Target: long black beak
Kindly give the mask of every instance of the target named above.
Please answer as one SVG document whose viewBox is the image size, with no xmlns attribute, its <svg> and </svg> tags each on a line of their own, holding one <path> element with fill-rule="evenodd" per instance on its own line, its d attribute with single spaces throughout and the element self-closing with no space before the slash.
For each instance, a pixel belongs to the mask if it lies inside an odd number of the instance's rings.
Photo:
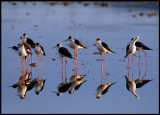
<svg viewBox="0 0 160 115">
<path fill-rule="evenodd" d="M 62 42 L 68 41 L 68 39 L 67 39 Z"/>
<path fill-rule="evenodd" d="M 54 47 L 52 47 L 52 49 L 58 47 L 56 46 Z"/>
</svg>

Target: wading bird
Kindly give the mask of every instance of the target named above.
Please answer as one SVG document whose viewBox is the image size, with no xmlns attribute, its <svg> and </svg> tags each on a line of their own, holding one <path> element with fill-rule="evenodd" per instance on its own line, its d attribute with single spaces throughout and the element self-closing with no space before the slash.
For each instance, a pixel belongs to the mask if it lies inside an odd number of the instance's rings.
<svg viewBox="0 0 160 115">
<path fill-rule="evenodd" d="M 69 58 L 73 59 L 72 58 L 74 59 L 71 54 L 68 50 L 67 48 L 63 47 L 62 46 L 59 42 L 57 45 L 58 46 L 52 47 L 55 48 L 57 47 L 58 49 L 58 53 L 59 55 L 62 59 L 62 83 L 63 81 L 63 57 L 65 57 L 65 82 L 67 82 L 66 69 L 66 64 L 67 62 L 66 57 Z"/>
<path fill-rule="evenodd" d="M 74 49 L 75 62 L 76 68 L 76 74 L 78 74 L 77 62 L 78 54 L 77 49 L 84 49 L 87 47 L 84 47 L 80 41 L 76 39 L 71 36 L 69 36 L 67 40 L 64 41 L 69 41 L 69 44 L 68 44 L 70 48 Z"/>
</svg>

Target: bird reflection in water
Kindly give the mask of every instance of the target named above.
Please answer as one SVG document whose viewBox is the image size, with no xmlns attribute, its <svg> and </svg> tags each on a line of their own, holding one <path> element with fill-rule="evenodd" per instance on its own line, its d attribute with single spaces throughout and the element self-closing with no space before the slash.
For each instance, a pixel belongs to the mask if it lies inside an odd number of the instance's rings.
<svg viewBox="0 0 160 115">
<path fill-rule="evenodd" d="M 88 80 L 81 80 L 87 75 L 81 74 L 83 75 L 72 75 L 69 80 L 71 81 L 67 83 L 68 82 L 63 83 L 63 82 L 58 85 L 57 87 L 58 91 L 56 92 L 52 91 L 58 95 L 56 96 L 61 96 L 63 92 L 64 93 L 68 91 L 69 94 L 72 94 L 74 91 L 79 89 L 83 83 L 87 81 Z"/>
<path fill-rule="evenodd" d="M 19 99 L 24 99 L 24 98 L 27 94 L 27 87 L 24 82 L 22 82 L 18 84 L 17 91 L 18 94 L 17 95 L 21 98 Z"/>
<path fill-rule="evenodd" d="M 72 75 L 69 80 L 72 81 L 77 80 L 81 80 L 87 75 L 81 74 L 83 75 Z"/>
<path fill-rule="evenodd" d="M 43 80 L 42 79 L 40 80 L 36 83 L 34 87 L 35 88 L 35 92 L 38 96 L 40 93 L 44 88 L 44 85 L 46 80 L 47 79 Z"/>
<path fill-rule="evenodd" d="M 147 73 L 147 65 L 146 63 L 146 68 L 144 77 L 141 79 L 140 76 L 141 73 L 140 68 L 140 59 L 139 62 L 139 78 L 135 80 L 136 86 L 136 88 L 141 88 L 142 87 L 149 82 L 153 80 L 151 80 L 143 79 L 146 77 Z"/>
<path fill-rule="evenodd" d="M 58 91 L 56 92 L 52 91 L 58 95 L 56 96 L 61 96 L 63 92 L 64 93 L 67 92 L 70 87 L 71 87 L 72 83 L 73 82 L 70 82 L 66 83 L 60 83 L 57 87 Z"/>
<path fill-rule="evenodd" d="M 128 90 L 135 95 L 136 98 L 139 99 L 139 97 L 136 93 L 135 91 L 136 89 L 136 84 L 133 80 L 131 81 L 129 77 L 125 76 L 124 76 L 126 79 L 126 86 L 127 90 Z"/>
<path fill-rule="evenodd" d="M 106 94 L 108 91 L 108 90 L 111 86 L 112 85 L 116 83 L 115 81 L 114 83 L 110 83 L 104 84 L 99 85 L 96 91 L 97 91 L 96 97 L 98 100 L 101 96 L 102 95 Z"/>
<path fill-rule="evenodd" d="M 86 80 L 76 80 L 74 81 L 73 81 L 70 88 L 68 89 L 68 93 L 71 94 L 76 90 L 78 90 L 84 82 L 88 81 Z"/>
<path fill-rule="evenodd" d="M 107 73 L 105 70 L 106 80 L 105 78 L 105 83 L 104 84 L 102 83 L 103 79 L 103 76 L 102 78 L 101 83 L 96 90 L 97 94 L 96 93 L 96 97 L 98 100 L 101 96 L 102 95 L 106 94 L 111 86 L 112 85 L 116 83 L 116 82 L 111 83 L 110 81 L 110 83 L 106 83 L 107 79 Z M 103 73 L 101 74 L 103 75 Z M 103 72 L 103 71 L 102 70 L 102 72 Z"/>
</svg>

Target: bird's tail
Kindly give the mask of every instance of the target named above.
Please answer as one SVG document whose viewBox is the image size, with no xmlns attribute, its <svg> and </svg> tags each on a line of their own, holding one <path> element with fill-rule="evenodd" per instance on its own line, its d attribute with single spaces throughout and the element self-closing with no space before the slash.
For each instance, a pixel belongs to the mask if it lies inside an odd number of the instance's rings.
<svg viewBox="0 0 160 115">
<path fill-rule="evenodd" d="M 118 54 L 116 52 L 112 51 L 112 53 Z"/>
<path fill-rule="evenodd" d="M 130 55 L 126 54 L 126 56 L 124 58 L 128 57 Z"/>
<path fill-rule="evenodd" d="M 137 92 L 132 92 L 135 96 L 138 100 L 139 98 L 139 96 L 135 93 Z"/>
</svg>

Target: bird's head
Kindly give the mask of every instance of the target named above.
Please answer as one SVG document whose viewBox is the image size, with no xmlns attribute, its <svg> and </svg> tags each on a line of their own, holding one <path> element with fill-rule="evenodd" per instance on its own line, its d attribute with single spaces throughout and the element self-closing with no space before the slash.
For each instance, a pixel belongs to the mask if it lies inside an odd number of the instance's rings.
<svg viewBox="0 0 160 115">
<path fill-rule="evenodd" d="M 69 41 L 73 41 L 75 39 L 71 36 L 69 36 L 68 39 L 67 39 L 62 42 Z"/>
<path fill-rule="evenodd" d="M 96 43 L 100 44 L 101 42 L 100 38 L 97 38 L 96 41 Z"/>
<path fill-rule="evenodd" d="M 70 89 L 72 90 L 68 90 L 68 93 L 71 94 L 74 92 L 74 89 Z"/>
<path fill-rule="evenodd" d="M 37 41 L 36 45 L 39 46 L 40 45 Z"/>
<path fill-rule="evenodd" d="M 98 99 L 101 97 L 101 93 L 98 93 L 96 96 L 97 100 Z"/>
<path fill-rule="evenodd" d="M 25 33 L 24 32 L 23 36 L 27 37 L 27 34 Z"/>
</svg>

